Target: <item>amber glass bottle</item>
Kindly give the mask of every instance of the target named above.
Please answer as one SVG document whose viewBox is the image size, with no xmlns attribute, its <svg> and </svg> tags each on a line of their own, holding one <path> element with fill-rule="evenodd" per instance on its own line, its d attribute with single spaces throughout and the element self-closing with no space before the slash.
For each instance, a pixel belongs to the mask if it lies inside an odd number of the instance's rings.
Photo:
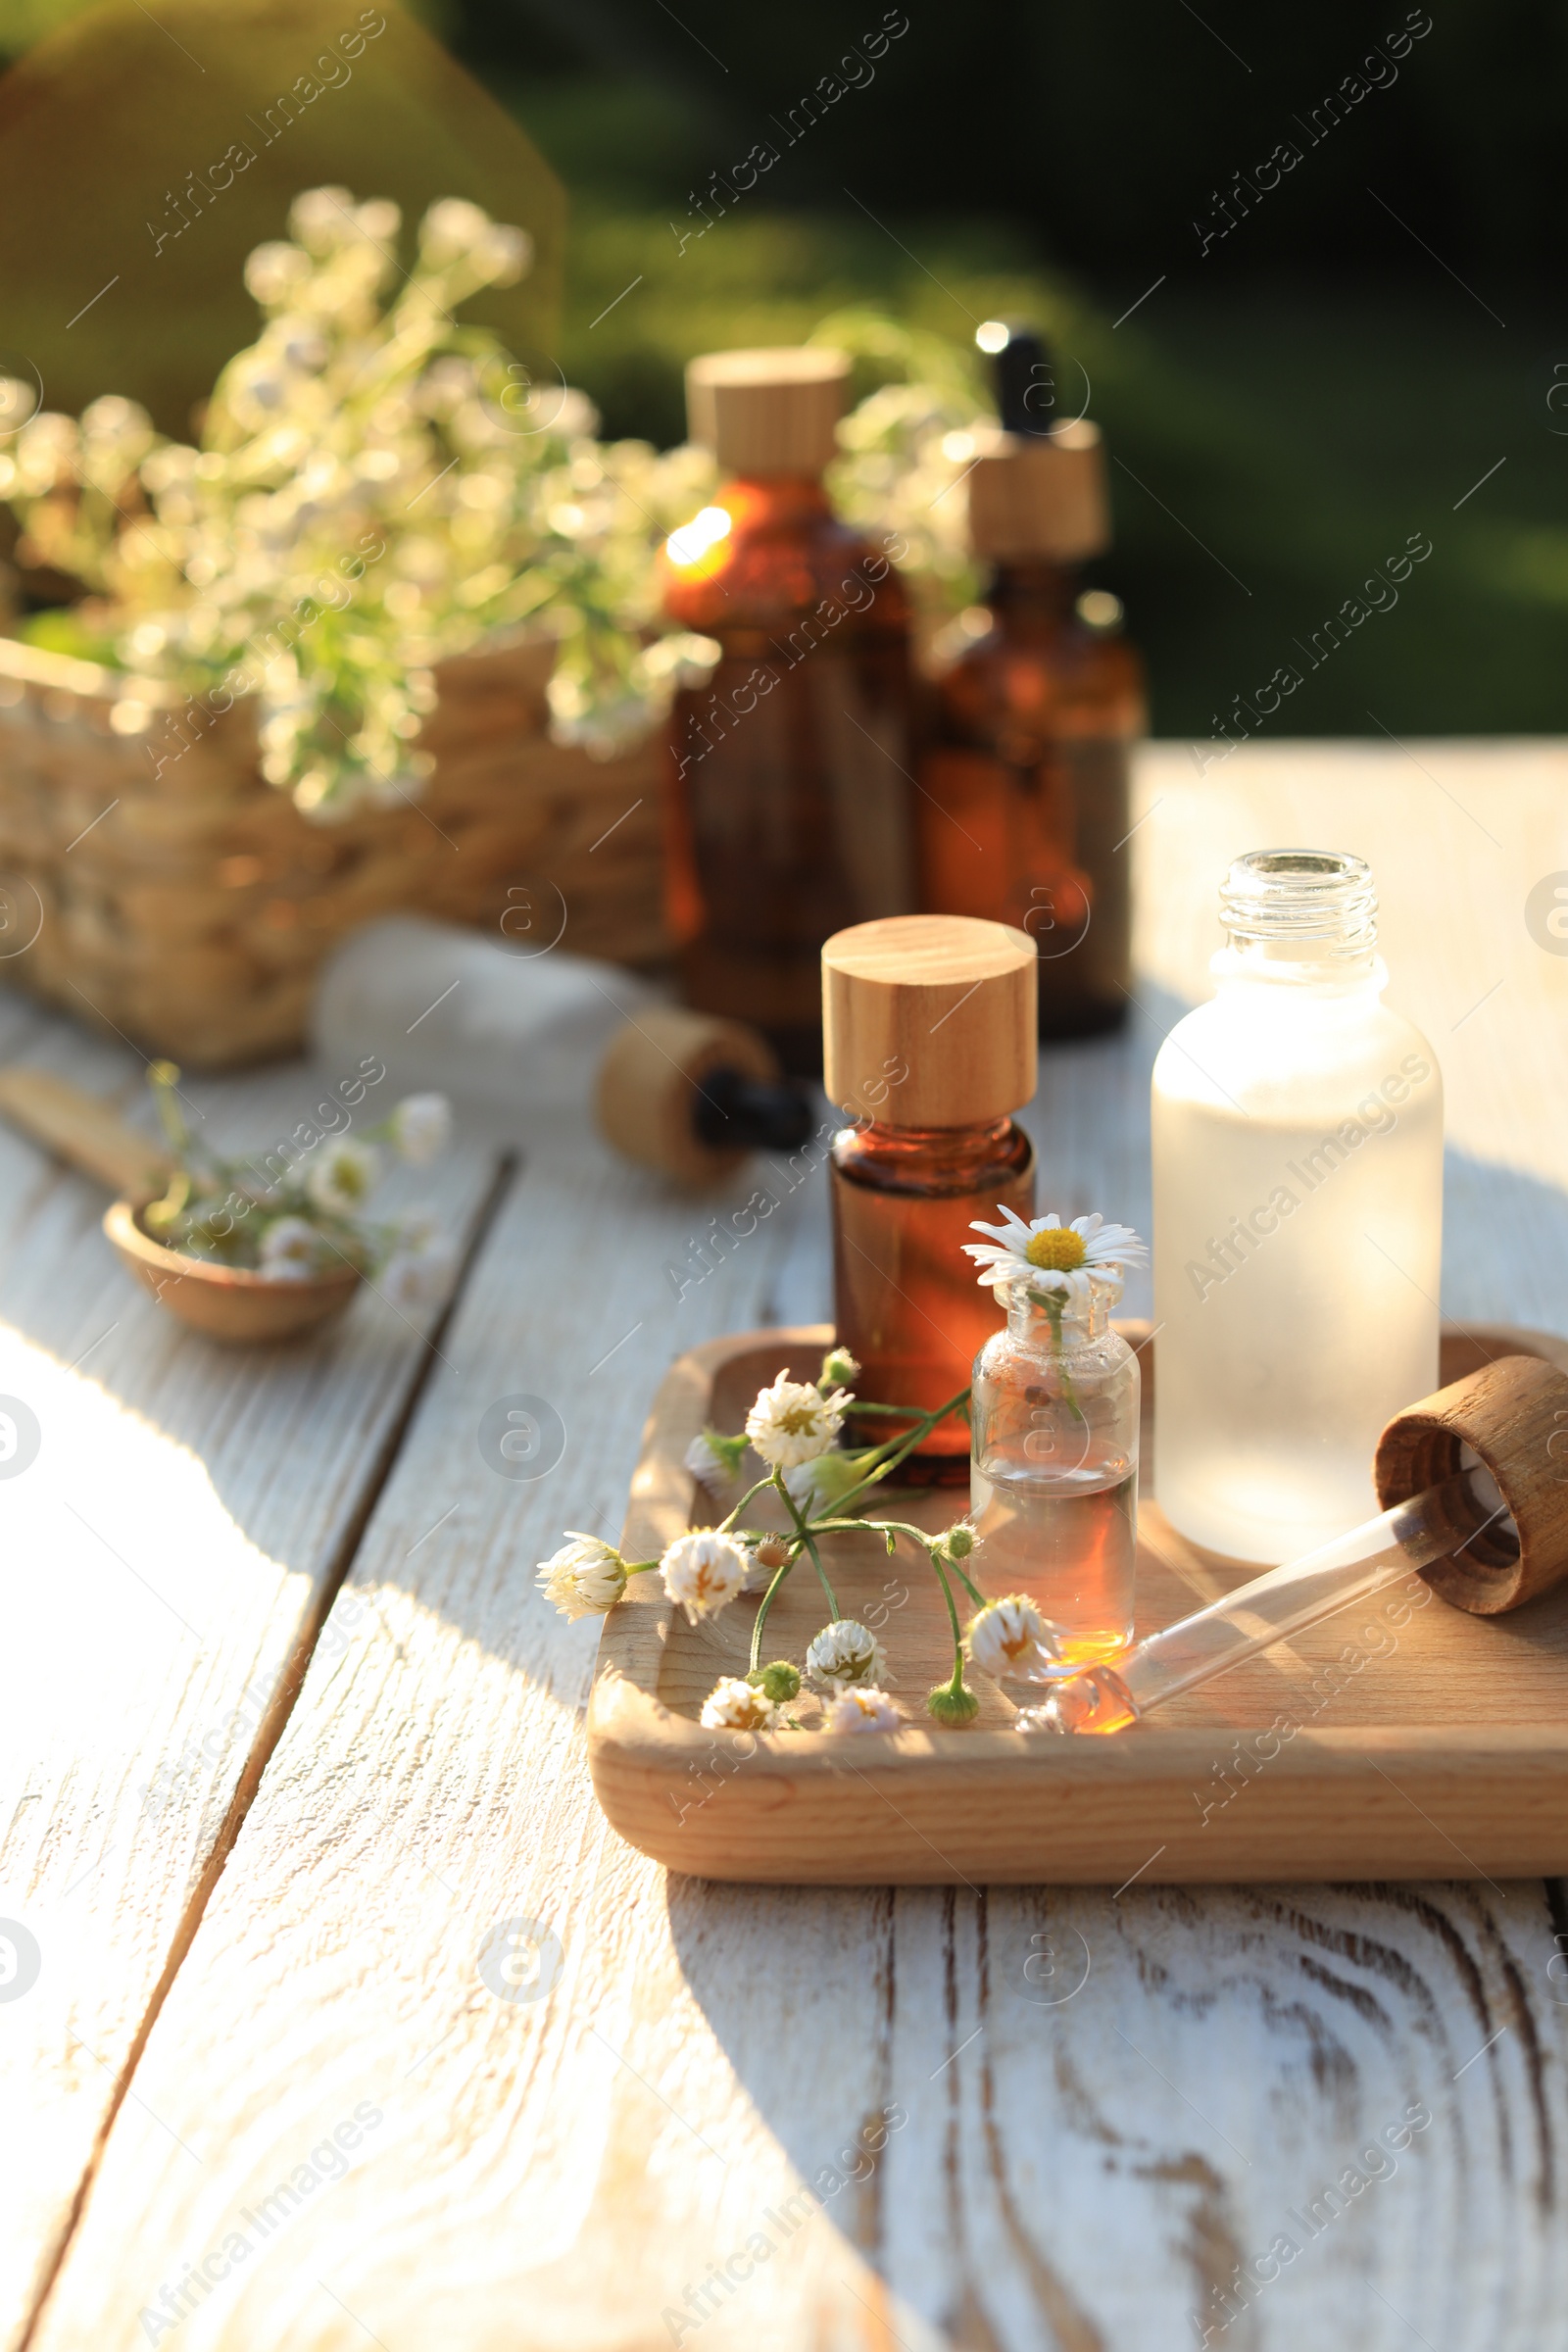
<svg viewBox="0 0 1568 2352">
<path fill-rule="evenodd" d="M 825 1082 L 830 1098 L 853 1122 L 834 1138 L 831 1172 L 837 1338 L 861 1362 L 861 1393 L 876 1401 L 931 1411 L 968 1385 L 974 1355 L 1005 1318 L 962 1252 L 974 1218 L 995 1219 L 999 1204 L 1032 1215 L 1036 1162 L 1032 1143 L 1009 1114 L 1033 1097 L 1037 1074 L 1035 955 L 1029 939 L 996 922 L 913 915 L 857 926 L 830 939 L 822 951 Z M 969 1429 L 956 1418 L 940 1425 L 920 1453 L 927 1466 L 958 1483 L 968 1478 Z"/>
<path fill-rule="evenodd" d="M 849 924 L 912 910 L 915 903 L 907 601 L 888 552 L 834 517 L 819 476 L 834 448 L 850 367 L 843 353 L 800 349 L 716 354 L 691 363 L 687 395 L 692 438 L 713 449 L 728 479 L 712 506 L 669 539 L 662 561 L 666 612 L 679 622 L 717 641 L 722 654 L 706 687 L 678 694 L 672 718 L 667 904 L 686 1000 L 696 1007 L 745 1019 L 765 1033 L 789 1070 L 821 1069 L 819 951 L 828 935 Z"/>
<path fill-rule="evenodd" d="M 935 910 L 991 917 L 1027 930 L 1038 950 L 1040 1034 L 1048 1039 L 1086 1036 L 1118 1025 L 1128 1006 L 1130 929 L 1128 776 L 1131 746 L 1146 724 L 1142 663 L 1116 631 L 1121 608 L 1103 591 L 1081 595 L 1076 566 L 1109 541 L 1099 428 L 1080 420 L 1038 434 L 997 433 L 986 439 L 968 481 L 971 546 L 995 564 L 988 596 L 989 623 L 940 675 L 917 806 L 922 906 Z"/>
</svg>

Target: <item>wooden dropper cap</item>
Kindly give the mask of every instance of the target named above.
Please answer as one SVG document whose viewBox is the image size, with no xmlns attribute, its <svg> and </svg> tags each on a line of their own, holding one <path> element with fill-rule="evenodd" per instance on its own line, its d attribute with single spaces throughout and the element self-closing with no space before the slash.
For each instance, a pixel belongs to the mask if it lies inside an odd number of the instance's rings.
<svg viewBox="0 0 1568 2352">
<path fill-rule="evenodd" d="M 1461 1446 L 1470 1446 L 1491 1473 L 1515 1522 L 1519 1546 L 1489 1528 L 1477 1533 L 1473 1520 L 1454 1521 L 1455 1549 L 1420 1572 L 1444 1599 L 1463 1610 L 1486 1615 L 1507 1612 L 1551 1588 L 1568 1574 L 1568 1376 L 1539 1357 L 1512 1354 L 1498 1359 L 1394 1416 L 1379 1440 L 1372 1471 L 1381 1508 L 1387 1509 L 1454 1475 L 1461 1468 Z"/>
<path fill-rule="evenodd" d="M 604 1140 L 623 1155 L 691 1187 L 716 1182 L 745 1161 L 753 1146 L 711 1144 L 698 1131 L 705 1080 L 720 1070 L 766 1082 L 780 1078 L 780 1065 L 764 1038 L 740 1022 L 671 1007 L 645 1008 L 613 1036 L 598 1070 L 594 1112 Z"/>
<path fill-rule="evenodd" d="M 844 410 L 851 363 L 843 351 L 803 347 L 735 350 L 702 356 L 689 363 L 686 372 L 688 422 L 691 440 L 714 453 L 722 471 L 748 476 L 789 473 L 818 475 L 837 452 L 837 423 Z"/>
<path fill-rule="evenodd" d="M 954 915 L 906 915 L 869 922 L 837 932 L 823 947 L 824 1086 L 831 1102 L 849 1114 L 893 1126 L 952 1128 L 999 1120 L 1031 1100 L 1037 1085 L 1038 961 L 1035 946 L 1025 933 L 997 922 Z"/>
<path fill-rule="evenodd" d="M 1073 564 L 1104 550 L 1111 538 L 1102 438 L 1098 426 L 1083 419 L 1063 423 L 1043 434 L 1016 434 L 995 429 L 974 435 L 980 453 L 967 478 L 969 536 L 973 552 L 994 561 L 1041 561 Z"/>
</svg>

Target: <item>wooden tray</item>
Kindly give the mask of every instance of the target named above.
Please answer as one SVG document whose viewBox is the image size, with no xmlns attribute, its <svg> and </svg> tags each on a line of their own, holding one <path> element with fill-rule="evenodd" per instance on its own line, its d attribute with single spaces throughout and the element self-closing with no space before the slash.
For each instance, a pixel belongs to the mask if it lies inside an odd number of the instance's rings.
<svg viewBox="0 0 1568 2352">
<path fill-rule="evenodd" d="M 1013 1709 L 994 1685 L 974 1677 L 985 1703 L 973 1729 L 941 1732 L 922 1715 L 925 1690 L 952 1671 L 951 1635 L 934 1579 L 922 1562 L 853 1536 L 834 1540 L 831 1573 L 844 1611 L 877 1622 L 912 1724 L 897 1736 L 828 1737 L 807 1731 L 759 1737 L 704 1731 L 696 1718 L 716 1677 L 745 1671 L 756 1601 L 745 1597 L 698 1629 L 668 1604 L 657 1576 L 638 1577 L 604 1627 L 587 1729 L 592 1773 L 603 1811 L 626 1840 L 676 1871 L 720 1880 L 858 1884 L 1212 1882 L 1538 1876 L 1568 1871 L 1568 1586 L 1502 1619 L 1479 1620 L 1447 1607 L 1414 1577 L 1323 1622 L 1115 1737 L 1072 1740 L 1009 1731 Z M 702 1424 L 738 1429 L 757 1390 L 781 1369 L 814 1379 L 830 1331 L 825 1327 L 728 1336 L 683 1355 L 662 1382 L 646 1429 L 622 1544 L 627 1557 L 654 1557 L 683 1528 L 721 1517 L 682 1463 Z M 1168 1527 L 1145 1476 L 1140 1511 L 1137 1628 L 1147 1634 L 1245 1582 L 1255 1570 L 1198 1551 Z M 1442 1343 L 1445 1383 L 1509 1351 L 1542 1355 L 1568 1371 L 1568 1343 L 1531 1330 L 1448 1327 Z M 800 1660 L 825 1610 L 808 1566 L 793 1574 L 769 1616 L 765 1653 Z M 959 1515 L 968 1497 L 961 1488 L 880 1498 L 874 1508 L 936 1529 Z M 1152 1348 L 1147 1323 L 1118 1326 L 1143 1352 L 1146 1465 L 1152 1456 Z"/>
</svg>

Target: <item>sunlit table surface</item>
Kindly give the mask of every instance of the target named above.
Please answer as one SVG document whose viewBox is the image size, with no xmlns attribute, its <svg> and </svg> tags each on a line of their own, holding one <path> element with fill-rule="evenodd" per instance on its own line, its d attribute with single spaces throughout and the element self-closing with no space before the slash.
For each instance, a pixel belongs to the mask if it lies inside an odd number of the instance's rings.
<svg viewBox="0 0 1568 2352">
<path fill-rule="evenodd" d="M 652 2347 L 1164 2352 L 1203 2341 L 1283 2352 L 1543 2352 L 1568 2329 L 1568 1907 L 1561 1885 L 1489 1882 L 1170 1890 L 1151 1872 L 1122 1889 L 762 1890 L 671 1877 L 617 1841 L 592 1799 L 582 1731 L 597 1628 L 561 1622 L 532 1582 L 564 1527 L 616 1534 L 651 1393 L 676 1352 L 725 1331 L 830 1311 L 821 1176 L 678 1298 L 667 1269 L 755 1180 L 695 1202 L 620 1165 L 585 1131 L 563 1131 L 514 1168 L 460 1151 L 433 1186 L 466 1248 L 455 1304 L 427 1329 L 368 1295 L 329 1336 L 266 1354 L 226 1354 L 180 1331 L 123 1277 L 100 1237 L 94 1189 L 0 1130 L 0 1389 L 37 1416 L 37 1459 L 0 1480 L 5 1617 L 0 1928 L 0 2310 L 6 2342 L 45 2351 L 652 2352 Z M 1161 1034 L 1207 988 L 1219 871 L 1241 850 L 1302 843 L 1360 851 L 1377 870 L 1393 997 L 1437 1047 L 1450 1106 L 1444 1304 L 1455 1316 L 1568 1329 L 1568 944 L 1544 919 L 1568 871 L 1568 748 L 1378 741 L 1245 748 L 1200 777 L 1185 746 L 1152 746 L 1139 775 L 1137 1000 L 1124 1035 L 1048 1057 L 1033 1110 L 1045 1204 L 1149 1224 L 1147 1078 Z M 0 1052 L 138 1101 L 139 1057 L 3 994 Z M 297 1065 L 186 1086 L 218 1134 L 251 1143 L 307 1115 L 319 1080 Z M 555 1406 L 565 1449 L 546 1477 L 500 1476 L 479 1433 L 494 1405 L 527 1395 Z"/>
</svg>

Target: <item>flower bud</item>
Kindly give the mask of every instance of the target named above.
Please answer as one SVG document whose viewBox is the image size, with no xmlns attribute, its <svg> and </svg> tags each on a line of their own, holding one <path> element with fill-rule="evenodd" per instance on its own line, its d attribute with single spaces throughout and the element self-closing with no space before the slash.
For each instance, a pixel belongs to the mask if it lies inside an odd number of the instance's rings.
<svg viewBox="0 0 1568 2352">
<path fill-rule="evenodd" d="M 853 1386 L 859 1376 L 861 1365 L 846 1348 L 834 1347 L 823 1356 L 818 1385 L 825 1390 L 835 1386 Z"/>
<path fill-rule="evenodd" d="M 779 1535 L 764 1535 L 755 1546 L 755 1556 L 759 1566 L 772 1574 L 783 1567 L 791 1556 L 789 1544 Z"/>
<path fill-rule="evenodd" d="M 761 1690 L 767 1699 L 776 1705 L 792 1701 L 800 1692 L 802 1677 L 799 1670 L 787 1661 L 779 1660 L 750 1672 L 746 1679 L 749 1683 Z"/>
<path fill-rule="evenodd" d="M 966 1522 L 960 1521 L 951 1528 L 942 1539 L 943 1547 L 952 1559 L 963 1559 L 973 1551 L 975 1544 L 975 1535 L 973 1530 Z"/>
<path fill-rule="evenodd" d="M 955 1687 L 945 1682 L 933 1688 L 928 1694 L 926 1702 L 928 1713 L 940 1724 L 953 1728 L 960 1727 L 971 1723 L 979 1712 L 980 1702 L 978 1696 L 965 1686 Z"/>
</svg>

